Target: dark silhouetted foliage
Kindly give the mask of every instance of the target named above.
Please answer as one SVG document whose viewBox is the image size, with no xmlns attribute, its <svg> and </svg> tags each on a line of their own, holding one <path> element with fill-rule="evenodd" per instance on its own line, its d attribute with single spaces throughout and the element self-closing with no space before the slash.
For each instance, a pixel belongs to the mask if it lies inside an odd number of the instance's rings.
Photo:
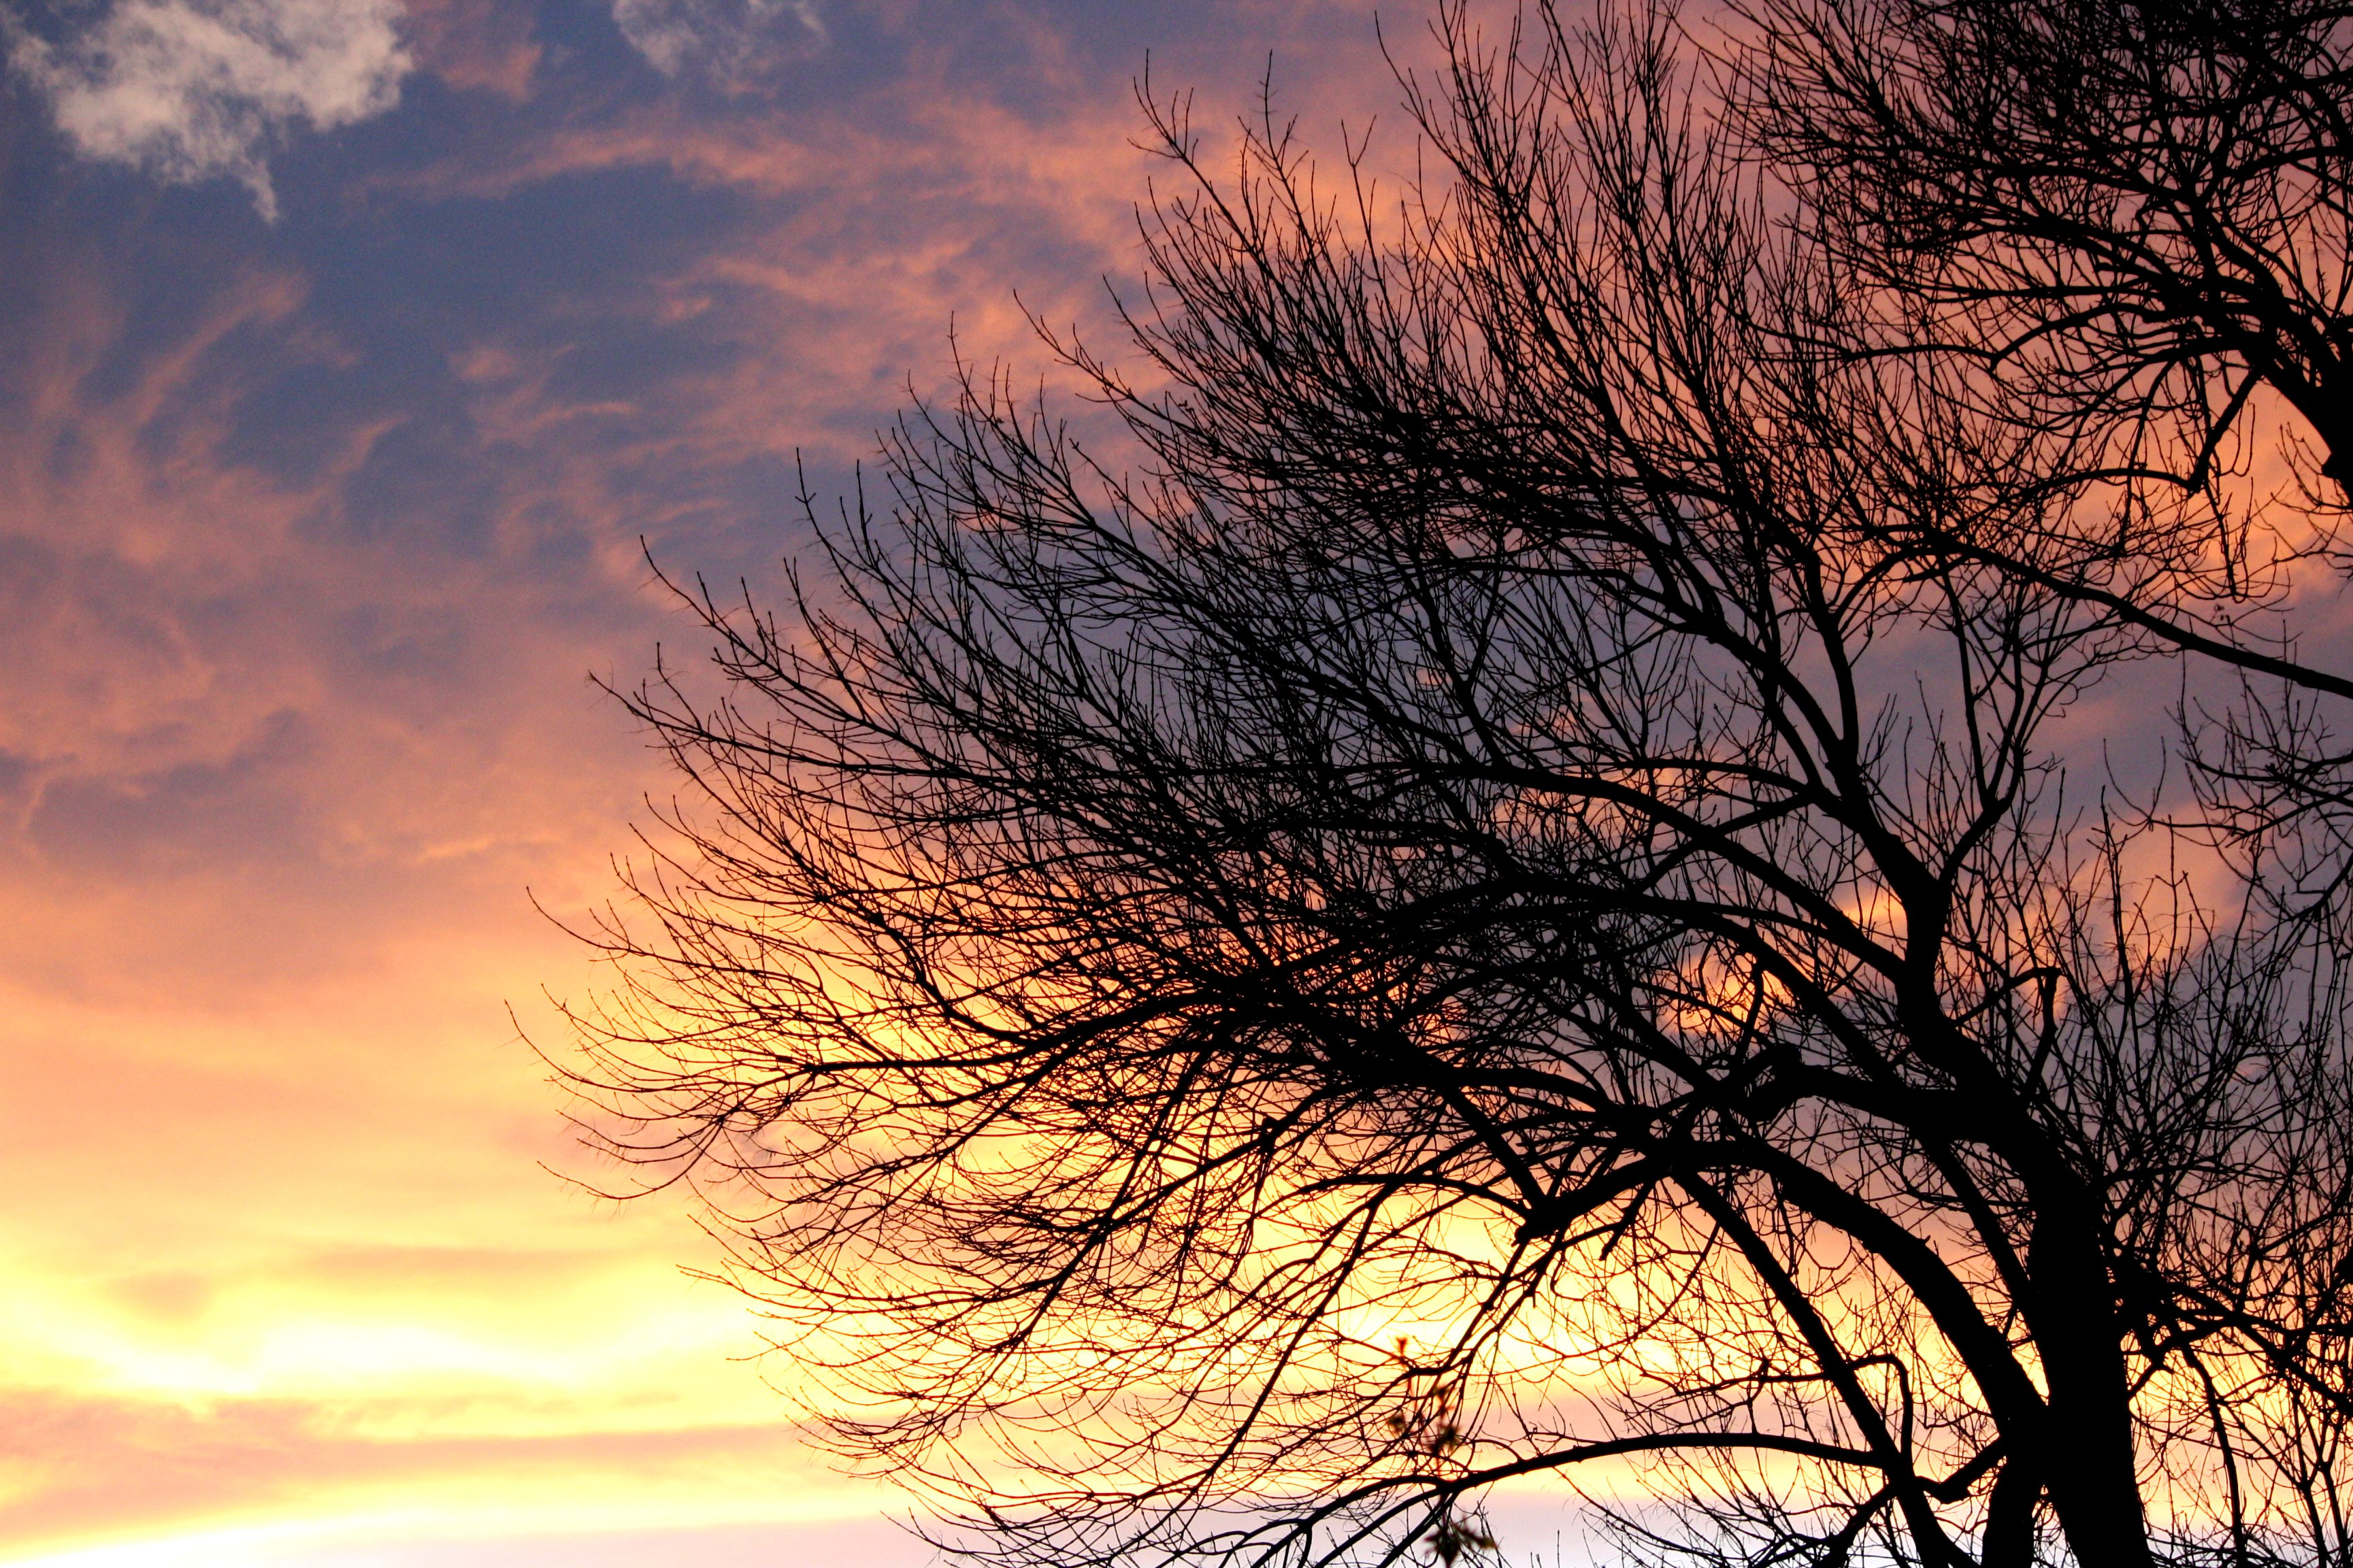
<svg viewBox="0 0 2353 1568">
<path fill-rule="evenodd" d="M 703 1185 L 848 1450 L 963 1509 L 990 1551 L 1050 1563 L 1483 1556 L 1482 1488 L 1554 1471 L 1592 1496 L 1628 1556 L 1733 1563 L 2351 1563 L 2339 1505 L 2353 1236 L 2353 1086 L 2333 900 L 2331 705 L 2353 690 L 2265 627 L 2328 611 L 2347 326 L 2342 15 L 2274 7 L 1785 0 L 1691 42 L 1668 16 L 1535 12 L 1490 43 L 1459 9 L 1438 19 L 1446 67 L 1406 86 L 1431 175 L 1388 197 L 1356 165 L 1335 185 L 1267 119 L 1219 177 L 1169 104 L 1151 122 L 1185 184 L 1145 213 L 1146 269 L 1124 361 L 1061 349 L 1124 434 L 1093 449 L 991 372 L 902 422 L 875 489 L 829 515 L 782 615 L 691 589 L 723 679 L 663 674 L 630 700 L 693 786 L 602 934 L 629 988 L 579 1020 L 613 1147 Z M 2295 438 L 2318 444 L 2301 500 L 2264 466 Z M 2175 766 L 2103 762 L 2112 739 Z"/>
</svg>

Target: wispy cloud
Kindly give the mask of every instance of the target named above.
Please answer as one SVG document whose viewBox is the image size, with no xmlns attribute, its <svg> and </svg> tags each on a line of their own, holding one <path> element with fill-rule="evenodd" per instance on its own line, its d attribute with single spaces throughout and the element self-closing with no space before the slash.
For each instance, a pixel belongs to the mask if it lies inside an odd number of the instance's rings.
<svg viewBox="0 0 2353 1568">
<path fill-rule="evenodd" d="M 0 1510 L 0 1525 L 22 1542 L 94 1544 L 148 1522 L 205 1520 L 216 1527 L 267 1519 L 289 1500 L 303 1500 L 322 1524 L 343 1521 L 396 1537 L 403 1503 L 432 1496 L 445 1522 L 544 1530 L 569 1522 L 630 1529 L 676 1522 L 855 1517 L 881 1500 L 830 1479 L 813 1466 L 795 1427 L 776 1422 L 578 1427 L 559 1407 L 532 1412 L 554 1430 L 500 1430 L 495 1413 L 455 1414 L 441 1402 L 266 1398 L 189 1402 L 16 1390 L 0 1396 L 0 1459 L 13 1485 Z M 374 1560 L 351 1540 L 332 1562 Z M 120 1484 L 125 1475 L 142 1478 L 135 1496 Z"/>
<path fill-rule="evenodd" d="M 628 42 L 650 63 L 666 75 L 699 74 L 726 87 L 740 86 L 770 68 L 822 46 L 828 35 L 815 0 L 613 0 L 614 17 Z"/>
<path fill-rule="evenodd" d="M 63 29 L 38 30 L 13 7 L 0 12 L 13 68 L 46 98 L 61 131 L 78 151 L 89 158 L 130 165 L 165 181 L 185 184 L 227 176 L 247 185 L 264 218 L 275 217 L 277 200 L 268 167 L 269 152 L 292 129 L 332 130 L 393 108 L 412 62 L 399 37 L 399 0 L 118 0 L 93 16 L 74 16 Z"/>
</svg>

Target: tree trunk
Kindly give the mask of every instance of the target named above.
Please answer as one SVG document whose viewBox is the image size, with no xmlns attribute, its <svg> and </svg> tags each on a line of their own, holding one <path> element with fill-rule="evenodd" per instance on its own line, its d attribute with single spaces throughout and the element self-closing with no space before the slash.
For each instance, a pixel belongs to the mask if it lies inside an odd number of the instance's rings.
<svg viewBox="0 0 2353 1568">
<path fill-rule="evenodd" d="M 2094 1228 L 2047 1215 L 2035 1226 L 2028 1261 L 2037 1297 L 2031 1316 L 2049 1392 L 2049 1415 L 2038 1468 L 2072 1553 L 2083 1568 L 2147 1568 L 2153 1563 L 2136 1468 L 2127 1374 L 2110 1285 Z"/>
</svg>

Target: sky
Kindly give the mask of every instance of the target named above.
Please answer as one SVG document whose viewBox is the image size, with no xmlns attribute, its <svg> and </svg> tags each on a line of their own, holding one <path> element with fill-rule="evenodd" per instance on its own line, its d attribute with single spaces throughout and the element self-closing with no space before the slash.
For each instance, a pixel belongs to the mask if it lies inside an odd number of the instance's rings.
<svg viewBox="0 0 2353 1568">
<path fill-rule="evenodd" d="M 1134 276 L 1136 75 L 1198 89 L 1205 121 L 1248 108 L 1271 58 L 1280 106 L 1324 145 L 1398 100 L 1366 3 L 1310 0 L 0 0 L 0 1563 L 104 1565 L 912 1564 L 931 1554 L 887 1522 L 896 1494 L 840 1477 L 790 1423 L 744 1300 L 691 1274 L 711 1253 L 681 1203 L 604 1201 L 534 1047 L 563 1048 L 551 998 L 587 996 L 598 976 L 560 927 L 614 891 L 612 858 L 670 784 L 596 676 L 626 686 L 695 641 L 645 566 L 775 584 L 797 546 L 794 462 L 835 491 L 908 392 L 941 384 L 951 353 L 1037 364 L 1022 309 L 1101 332 L 1104 279 Z M 1383 16 L 1409 55 L 1420 13 Z"/>
</svg>

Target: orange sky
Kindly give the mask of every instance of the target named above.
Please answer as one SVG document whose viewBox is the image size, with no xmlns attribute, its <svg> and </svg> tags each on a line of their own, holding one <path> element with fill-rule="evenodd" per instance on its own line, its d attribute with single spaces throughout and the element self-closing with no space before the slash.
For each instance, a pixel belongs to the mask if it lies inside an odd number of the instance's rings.
<svg viewBox="0 0 2353 1568">
<path fill-rule="evenodd" d="M 666 786 L 589 671 L 633 678 L 681 628 L 647 591 L 638 538 L 680 569 L 768 572 L 791 548 L 789 454 L 838 484 L 909 378 L 936 382 L 952 318 L 969 353 L 1028 352 L 1012 291 L 1057 320 L 1101 320 L 1098 276 L 1124 268 L 1145 162 L 1127 145 L 1136 68 L 1240 107 L 1271 48 L 1310 122 L 1395 108 L 1365 5 L 667 0 L 116 0 L 97 8 L 0 0 L 13 22 L 0 118 L 0 1049 L 7 1091 L 0 1352 L 0 1562 L 74 1564 L 909 1562 L 928 1553 L 877 1521 L 890 1496 L 839 1479 L 782 1420 L 744 1302 L 679 1271 L 708 1256 L 680 1204 L 600 1204 L 542 1168 L 592 1173 L 517 1026 L 557 1044 L 544 1000 L 594 984 L 580 952 L 530 907 L 575 913 L 606 893 L 640 793 Z M 271 51 L 266 67 L 227 66 L 222 26 Z"/>
</svg>

